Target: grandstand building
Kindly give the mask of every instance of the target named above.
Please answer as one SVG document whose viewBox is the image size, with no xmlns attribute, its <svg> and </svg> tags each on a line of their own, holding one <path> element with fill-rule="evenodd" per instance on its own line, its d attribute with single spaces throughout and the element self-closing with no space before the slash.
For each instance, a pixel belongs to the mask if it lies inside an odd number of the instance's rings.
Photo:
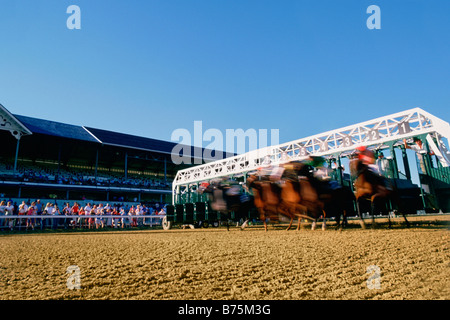
<svg viewBox="0 0 450 320">
<path fill-rule="evenodd" d="M 172 182 L 178 170 L 189 167 L 189 165 L 176 165 L 171 160 L 172 151 L 176 143 L 95 128 L 63 123 L 13 114 L 0 104 L 0 139 L 1 143 L 0 156 L 0 199 L 46 199 L 84 202 L 88 201 L 129 202 L 159 202 L 166 203 L 171 202 Z M 194 163 L 195 147 L 191 147 L 192 163 Z"/>
</svg>

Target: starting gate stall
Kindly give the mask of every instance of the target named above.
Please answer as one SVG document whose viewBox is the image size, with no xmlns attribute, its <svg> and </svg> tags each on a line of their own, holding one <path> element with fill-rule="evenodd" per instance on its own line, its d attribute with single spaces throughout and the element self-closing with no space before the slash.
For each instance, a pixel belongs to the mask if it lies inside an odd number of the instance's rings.
<svg viewBox="0 0 450 320">
<path fill-rule="evenodd" d="M 408 211 L 408 214 L 422 212 L 450 211 L 450 154 L 448 147 L 450 136 L 450 124 L 419 108 L 415 108 L 401 112 L 338 129 L 282 144 L 263 148 L 178 171 L 172 186 L 172 206 L 189 210 L 183 219 L 175 210 L 174 215 L 167 214 L 165 228 L 169 228 L 174 223 L 183 223 L 196 221 L 197 202 L 207 202 L 196 191 L 201 183 L 224 177 L 240 177 L 245 184 L 247 174 L 268 163 L 274 166 L 292 161 L 304 160 L 311 156 L 320 156 L 337 165 L 334 178 L 342 185 L 353 187 L 352 180 L 340 170 L 342 162 L 353 154 L 357 147 L 364 146 L 376 153 L 386 150 L 390 153 L 386 177 L 392 179 L 404 200 L 402 210 Z M 414 148 L 415 140 L 421 140 L 423 144 L 422 148 L 416 151 L 416 158 L 419 186 L 412 183 L 412 174 L 407 149 Z M 403 173 L 399 168 L 399 158 L 402 158 Z M 206 217 L 211 212 L 205 203 Z M 194 215 L 190 214 L 194 203 Z"/>
<path fill-rule="evenodd" d="M 198 186 L 196 184 L 186 188 L 183 186 L 179 187 L 182 191 L 180 195 L 180 201 L 166 206 L 166 215 L 161 222 L 164 229 L 169 229 L 174 225 L 179 225 L 184 228 L 188 227 L 193 229 L 197 227 L 208 228 L 209 226 L 218 227 L 222 221 L 230 222 L 228 220 L 238 221 L 234 212 L 230 212 L 230 215 L 226 215 L 213 209 L 210 202 L 205 194 L 198 194 Z M 248 217 L 256 217 L 256 210 L 249 210 L 249 214 Z"/>
</svg>

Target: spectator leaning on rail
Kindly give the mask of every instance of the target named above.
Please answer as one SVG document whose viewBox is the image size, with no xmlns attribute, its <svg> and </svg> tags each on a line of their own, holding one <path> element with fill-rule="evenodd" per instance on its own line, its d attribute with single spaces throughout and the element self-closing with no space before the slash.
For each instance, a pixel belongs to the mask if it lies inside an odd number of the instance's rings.
<svg viewBox="0 0 450 320">
<path fill-rule="evenodd" d="M 6 206 L 5 209 L 5 214 L 6 216 L 10 216 L 14 215 L 15 208 L 12 202 L 13 201 L 8 201 Z M 9 225 L 12 231 L 14 224 L 14 219 L 6 219 L 5 224 L 6 225 L 10 224 Z"/>
<path fill-rule="evenodd" d="M 76 202 L 74 202 L 74 204 L 71 209 L 72 215 L 74 216 L 78 216 L 80 208 L 79 207 L 78 203 Z M 72 221 L 73 228 L 74 227 L 76 227 L 77 223 L 77 218 L 73 218 Z"/>
<path fill-rule="evenodd" d="M 98 229 L 100 225 L 102 229 L 104 227 L 104 223 L 102 215 L 104 214 L 104 208 L 102 203 L 100 203 L 97 208 L 95 212 L 95 214 L 99 216 L 95 218 L 96 229 Z"/>
<path fill-rule="evenodd" d="M 89 214 L 86 210 L 86 214 L 92 216 L 96 215 L 97 209 L 97 205 L 92 205 L 94 206 L 90 209 Z M 89 217 L 88 222 L 88 228 L 91 229 L 95 222 L 95 218 L 91 217 Z"/>
<path fill-rule="evenodd" d="M 120 210 L 120 214 L 122 217 L 121 221 L 121 225 L 122 229 L 125 228 L 126 225 L 128 225 L 127 220 L 128 222 L 127 213 L 124 208 L 125 207 L 121 207 Z"/>
<path fill-rule="evenodd" d="M 149 211 L 145 204 L 143 206 L 142 204 L 141 211 L 143 216 L 147 216 L 149 213 Z M 146 224 L 150 221 L 147 221 L 150 219 L 146 218 L 143 218 L 142 222 Z"/>
<path fill-rule="evenodd" d="M 28 210 L 28 205 L 24 202 L 26 201 L 22 201 L 22 202 L 19 206 L 19 215 L 24 215 L 26 214 Z"/>
<path fill-rule="evenodd" d="M 134 205 L 132 205 L 129 210 L 128 212 L 129 218 L 130 216 L 129 220 L 131 224 L 131 227 L 134 227 L 135 219 L 133 216 L 134 216 L 135 212 L 135 210 Z"/>
<path fill-rule="evenodd" d="M 43 211 L 43 215 L 52 215 L 53 213 L 53 208 L 51 203 L 47 203 Z M 47 221 L 48 219 L 43 218 L 41 222 L 41 229 L 43 229 L 48 225 L 50 225 L 51 224 Z"/>
<path fill-rule="evenodd" d="M 22 201 L 22 202 L 19 206 L 18 211 L 18 215 L 21 216 L 26 215 L 28 211 L 28 205 L 24 202 L 26 201 Z M 19 230 L 22 225 L 24 219 L 18 218 Z"/>
<path fill-rule="evenodd" d="M 143 220 L 139 217 L 143 215 L 142 210 L 140 205 L 137 205 L 136 208 L 135 212 L 136 220 L 136 226 L 142 226 L 143 222 Z"/>
<path fill-rule="evenodd" d="M 62 210 L 62 215 L 71 215 L 71 208 L 69 203 L 67 202 L 63 209 Z M 64 228 L 67 229 L 70 219 L 66 217 L 65 216 L 63 220 L 64 222 Z"/>
<path fill-rule="evenodd" d="M 105 215 L 106 215 L 110 216 L 112 213 L 112 207 L 108 202 L 104 207 L 104 211 Z M 112 225 L 113 221 L 111 217 L 107 217 L 109 218 L 106 218 L 106 226 L 108 227 L 112 227 Z"/>
<path fill-rule="evenodd" d="M 36 203 L 36 213 L 37 215 L 41 215 L 42 213 L 42 204 L 39 198 L 38 200 L 37 198 Z"/>
<path fill-rule="evenodd" d="M 56 217 L 51 220 L 53 220 L 52 223 L 52 228 L 55 229 L 58 227 L 59 222 L 60 218 L 56 218 Z M 53 214 L 54 216 L 58 216 L 62 214 L 61 213 L 59 207 L 56 205 L 55 205 L 53 210 Z"/>
<path fill-rule="evenodd" d="M 79 207 L 78 216 L 79 216 L 78 221 L 80 228 L 84 226 L 85 226 L 85 221 L 86 221 L 84 217 L 85 213 L 85 210 L 82 206 L 80 209 Z"/>
<path fill-rule="evenodd" d="M 118 228 L 120 220 L 119 218 L 114 218 L 114 228 Z M 113 212 L 112 214 L 119 217 L 120 213 L 117 207 L 114 207 Z"/>
<path fill-rule="evenodd" d="M 30 206 L 28 208 L 27 215 L 32 216 L 36 214 L 36 211 L 35 202 L 32 202 Z M 35 218 L 27 218 L 26 225 L 27 230 L 31 225 L 32 230 L 34 230 L 35 222 Z"/>
</svg>

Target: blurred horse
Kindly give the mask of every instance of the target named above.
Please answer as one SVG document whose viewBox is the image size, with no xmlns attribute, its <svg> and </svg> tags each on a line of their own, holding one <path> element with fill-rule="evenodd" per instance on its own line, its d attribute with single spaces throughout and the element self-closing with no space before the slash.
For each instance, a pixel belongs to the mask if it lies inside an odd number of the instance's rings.
<svg viewBox="0 0 450 320">
<path fill-rule="evenodd" d="M 199 189 L 199 193 L 206 193 L 210 195 L 209 200 L 210 208 L 215 211 L 218 212 L 221 217 L 224 216 L 226 222 L 227 230 L 229 230 L 229 222 L 231 219 L 231 213 L 235 213 L 235 219 L 244 221 L 241 227 L 243 230 L 249 219 L 248 214 L 253 204 L 252 198 L 243 193 L 239 185 L 235 183 L 231 184 L 225 183 L 223 179 L 222 181 L 213 181 L 210 183 L 202 183 Z"/>
<path fill-rule="evenodd" d="M 310 164 L 312 162 L 298 161 L 293 161 L 284 165 L 286 170 L 283 175 L 295 179 L 296 176 L 300 184 L 299 190 L 302 204 L 308 208 L 308 215 L 314 219 L 312 228 L 314 228 L 318 218 L 322 215 L 324 219 L 322 229 L 326 229 L 326 222 L 327 218 L 335 217 L 337 223 L 337 227 L 342 228 L 347 225 L 347 213 L 352 209 L 355 198 L 350 188 L 341 186 L 337 181 L 327 179 L 315 175 L 317 171 L 314 166 Z M 321 163 L 320 159 L 311 158 L 313 163 Z M 341 217 L 343 218 L 341 225 Z"/>
<path fill-rule="evenodd" d="M 260 214 L 260 218 L 263 222 L 267 232 L 267 219 L 278 221 L 280 215 L 286 216 L 291 220 L 287 230 L 291 228 L 294 219 L 297 218 L 298 222 L 297 230 L 299 230 L 301 225 L 301 219 L 312 220 L 312 229 L 314 230 L 318 219 L 322 216 L 324 217 L 322 228 L 326 229 L 326 214 L 324 210 L 324 203 L 319 199 L 319 195 L 308 179 L 299 179 L 298 174 L 300 170 L 297 163 L 291 163 L 280 166 L 282 173 L 277 176 L 264 176 L 252 175 L 247 178 L 248 187 L 252 188 L 255 198 L 254 202 Z"/>
<path fill-rule="evenodd" d="M 280 196 L 281 191 L 280 187 L 265 177 L 261 177 L 255 174 L 248 176 L 247 181 L 247 186 L 252 189 L 254 198 L 254 204 L 258 211 L 260 218 L 264 225 L 265 231 L 267 231 L 267 219 L 270 219 L 272 221 L 278 221 L 279 219 L 278 215 L 281 209 L 280 204 L 281 201 Z"/>
<path fill-rule="evenodd" d="M 375 227 L 375 217 L 374 219 L 376 205 L 383 203 L 385 208 L 389 200 L 390 202 L 396 204 L 398 201 L 398 196 L 397 191 L 390 181 L 386 178 L 370 170 L 368 166 L 363 163 L 360 159 L 355 158 L 350 160 L 350 172 L 352 176 L 356 178 L 354 182 L 355 194 L 357 209 L 362 228 L 365 228 L 365 224 L 361 214 L 360 204 L 362 200 L 367 200 L 370 204 L 370 213 L 372 216 L 372 227 Z M 404 213 L 403 212 L 403 216 L 406 222 L 409 227 L 409 223 Z M 388 215 L 389 227 L 391 227 L 390 215 Z"/>
<path fill-rule="evenodd" d="M 317 220 L 323 216 L 322 230 L 326 230 L 326 213 L 324 210 L 325 205 L 323 201 L 321 201 L 318 191 L 311 182 L 310 178 L 310 174 L 313 167 L 303 162 L 293 161 L 282 165 L 283 171 L 281 178 L 285 186 L 292 184 L 292 188 L 286 188 L 286 198 L 282 201 L 295 210 L 293 213 L 298 219 L 298 225 L 297 230 L 301 229 L 300 228 L 302 218 L 312 221 L 312 230 L 315 230 Z M 288 199 L 295 199 L 296 197 L 298 202 L 295 204 Z M 297 197 L 296 196 L 292 193 L 297 193 Z"/>
</svg>

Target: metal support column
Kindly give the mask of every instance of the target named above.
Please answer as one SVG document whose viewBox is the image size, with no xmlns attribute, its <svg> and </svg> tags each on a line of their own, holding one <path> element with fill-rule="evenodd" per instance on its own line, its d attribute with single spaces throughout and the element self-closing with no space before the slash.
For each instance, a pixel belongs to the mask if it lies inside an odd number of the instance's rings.
<svg viewBox="0 0 450 320">
<path fill-rule="evenodd" d="M 391 156 L 393 160 L 392 165 L 393 163 L 393 177 L 394 179 L 398 179 L 399 175 L 398 169 L 397 158 L 395 153 L 395 149 L 393 145 L 393 143 L 389 143 L 389 148 L 391 155 Z"/>
<path fill-rule="evenodd" d="M 406 178 L 409 180 L 411 180 L 411 173 L 409 164 L 407 156 L 406 148 L 403 145 L 401 148 L 402 153 L 403 163 L 404 165 Z"/>
<path fill-rule="evenodd" d="M 343 185 L 343 172 L 341 160 L 340 155 L 337 155 L 337 167 L 338 181 L 341 186 Z"/>
<path fill-rule="evenodd" d="M 175 187 L 173 197 L 174 197 L 173 204 L 178 204 L 180 200 L 180 187 L 179 185 Z"/>
<path fill-rule="evenodd" d="M 427 182 L 429 187 L 430 194 L 431 200 L 430 198 L 431 205 L 433 209 L 439 209 L 439 205 L 437 199 L 436 189 L 434 183 L 432 175 L 432 167 L 433 167 L 431 158 L 430 153 L 430 148 L 428 143 L 426 139 L 426 135 L 421 136 L 423 142 L 424 148 L 425 149 L 427 153 L 423 155 L 423 159 L 425 168 L 425 174 Z"/>
<path fill-rule="evenodd" d="M 332 159 L 330 158 L 326 161 L 327 163 L 327 165 L 331 172 L 332 164 Z M 332 173 L 331 174 L 331 178 L 333 178 Z"/>
<path fill-rule="evenodd" d="M 195 199 L 196 197 L 195 201 L 198 202 L 200 201 L 199 192 L 198 194 L 199 188 L 199 182 L 196 183 L 196 186 Z"/>
</svg>

